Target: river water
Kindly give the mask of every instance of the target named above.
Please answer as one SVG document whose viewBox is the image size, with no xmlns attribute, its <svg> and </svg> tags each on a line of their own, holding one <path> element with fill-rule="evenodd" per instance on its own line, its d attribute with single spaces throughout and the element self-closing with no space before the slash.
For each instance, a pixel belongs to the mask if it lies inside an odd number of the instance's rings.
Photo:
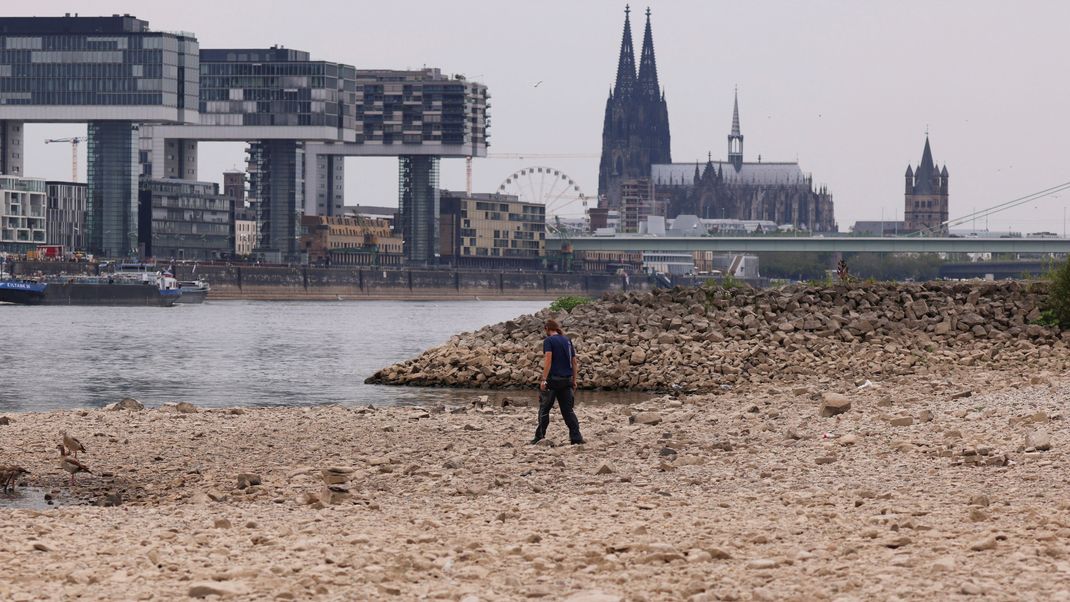
<svg viewBox="0 0 1070 602">
<path fill-rule="evenodd" d="M 546 302 L 474 301 L 436 302 L 213 302 L 164 308 L 37 306 L 0 305 L 0 411 L 37 411 L 101 406 L 129 396 L 151 405 L 182 400 L 206 407 L 259 406 L 326 404 L 365 405 L 464 403 L 482 392 L 366 385 L 362 381 L 380 368 L 416 356 L 425 349 L 445 342 L 454 334 L 538 311 Z"/>
</svg>

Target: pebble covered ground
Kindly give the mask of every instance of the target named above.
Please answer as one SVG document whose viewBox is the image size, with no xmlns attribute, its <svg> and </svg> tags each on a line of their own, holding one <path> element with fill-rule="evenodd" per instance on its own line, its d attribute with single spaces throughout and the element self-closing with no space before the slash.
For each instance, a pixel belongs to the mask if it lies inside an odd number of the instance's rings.
<svg viewBox="0 0 1070 602">
<path fill-rule="evenodd" d="M 381 599 L 634 601 L 647 600 L 1070 600 L 1070 472 L 1065 410 L 1070 381 L 1022 366 L 999 371 L 972 365 L 940 376 L 906 375 L 855 384 L 820 375 L 719 394 L 655 398 L 639 404 L 578 404 L 587 445 L 570 446 L 559 416 L 554 416 L 548 441 L 532 446 L 535 407 L 474 402 L 469 407 L 201 410 L 194 407 L 14 414 L 0 429 L 0 464 L 17 463 L 30 470 L 16 494 L 0 497 L 0 600 L 110 599 L 359 600 Z M 78 456 L 94 473 L 77 475 L 73 489 L 56 463 L 61 430 L 78 437 L 88 450 Z M 12 509 L 18 496 L 40 496 L 40 509 Z"/>
</svg>

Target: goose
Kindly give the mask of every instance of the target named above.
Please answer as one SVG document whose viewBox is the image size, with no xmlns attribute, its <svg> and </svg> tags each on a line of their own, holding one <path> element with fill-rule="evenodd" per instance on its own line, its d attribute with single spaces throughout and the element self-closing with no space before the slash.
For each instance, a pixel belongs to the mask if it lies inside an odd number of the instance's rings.
<svg viewBox="0 0 1070 602">
<path fill-rule="evenodd" d="M 63 444 L 69 452 L 73 454 L 76 459 L 78 451 L 87 452 L 86 448 L 75 437 L 71 436 L 65 431 L 61 432 Z"/>
<path fill-rule="evenodd" d="M 16 487 L 18 478 L 22 475 L 31 472 L 20 466 L 12 465 L 0 466 L 0 492 L 14 491 Z"/>
<path fill-rule="evenodd" d="M 61 444 L 56 446 L 62 455 L 57 465 L 62 469 L 70 473 L 70 485 L 74 486 L 74 475 L 80 472 L 85 472 L 89 474 L 93 474 L 89 468 L 78 460 L 67 455 L 65 446 Z"/>
</svg>

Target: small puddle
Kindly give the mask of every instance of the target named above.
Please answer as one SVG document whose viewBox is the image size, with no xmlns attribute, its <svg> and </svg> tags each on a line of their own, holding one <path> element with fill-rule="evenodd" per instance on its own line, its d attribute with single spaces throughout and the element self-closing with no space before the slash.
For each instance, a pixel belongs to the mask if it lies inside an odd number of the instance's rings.
<svg viewBox="0 0 1070 602">
<path fill-rule="evenodd" d="M 0 493 L 0 509 L 15 509 L 46 510 L 60 506 L 85 504 L 84 500 L 73 498 L 65 491 L 40 487 L 17 487 L 14 492 L 9 491 Z"/>
</svg>

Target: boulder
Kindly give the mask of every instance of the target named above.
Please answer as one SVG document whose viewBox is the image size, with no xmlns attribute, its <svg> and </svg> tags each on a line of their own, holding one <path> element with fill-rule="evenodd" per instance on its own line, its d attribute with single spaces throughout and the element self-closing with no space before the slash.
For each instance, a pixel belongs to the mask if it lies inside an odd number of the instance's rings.
<svg viewBox="0 0 1070 602">
<path fill-rule="evenodd" d="M 330 467 L 321 470 L 322 479 L 326 485 L 334 485 L 347 483 L 354 470 L 350 468 L 334 467 Z"/>
<path fill-rule="evenodd" d="M 663 420 L 660 414 L 656 412 L 639 412 L 629 417 L 629 423 L 643 425 L 657 425 Z"/>
<path fill-rule="evenodd" d="M 248 588 L 241 583 L 230 581 L 224 582 L 212 581 L 210 582 L 200 582 L 191 584 L 188 590 L 188 596 L 192 598 L 206 598 L 210 596 L 217 596 L 223 598 L 238 596 L 243 596 L 248 594 Z"/>
<path fill-rule="evenodd" d="M 847 412 L 851 407 L 851 400 L 845 395 L 833 392 L 824 392 L 822 395 L 822 403 L 820 409 L 820 416 L 825 417 L 830 417 Z"/>
<path fill-rule="evenodd" d="M 913 417 L 909 416 L 897 416 L 889 419 L 889 424 L 894 427 L 903 427 L 910 426 L 914 423 Z"/>
<path fill-rule="evenodd" d="M 192 413 L 196 413 L 199 411 L 197 407 L 190 403 L 186 402 L 180 402 L 176 404 L 175 408 L 177 412 L 187 414 Z"/>
<path fill-rule="evenodd" d="M 117 411 L 121 410 L 134 411 L 141 411 L 145 409 L 145 406 L 137 400 L 132 398 L 124 398 L 112 406 L 111 409 Z"/>
<path fill-rule="evenodd" d="M 1026 438 L 1025 445 L 1027 448 L 1031 448 L 1038 451 L 1047 451 L 1051 449 L 1051 436 L 1047 431 L 1041 430 L 1036 430 L 1029 433 Z"/>
</svg>

